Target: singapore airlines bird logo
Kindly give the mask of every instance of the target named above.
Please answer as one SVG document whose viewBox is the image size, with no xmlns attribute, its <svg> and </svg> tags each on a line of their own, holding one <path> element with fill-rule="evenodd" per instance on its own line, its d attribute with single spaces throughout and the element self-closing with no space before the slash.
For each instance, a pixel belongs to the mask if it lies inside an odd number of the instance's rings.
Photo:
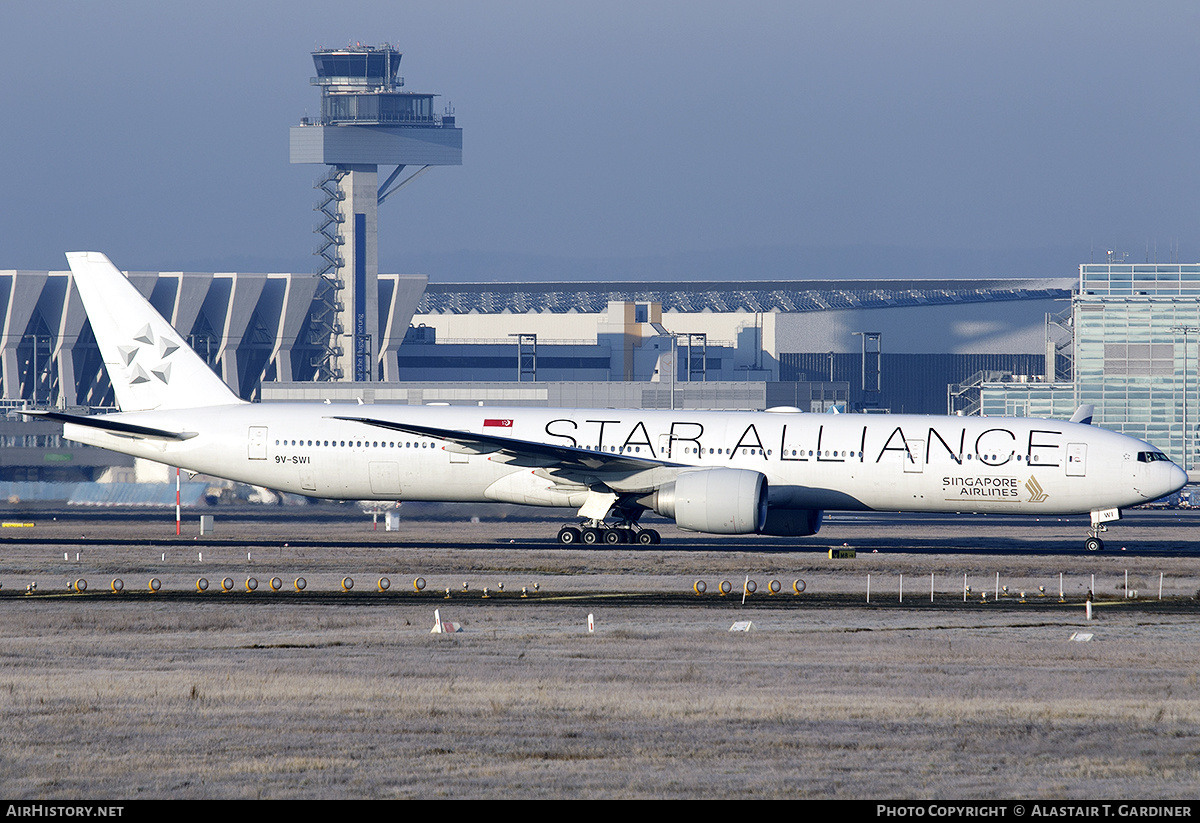
<svg viewBox="0 0 1200 823">
<path fill-rule="evenodd" d="M 1025 485 L 1030 494 L 1029 503 L 1042 503 L 1049 497 L 1035 478 L 1031 476 Z"/>
<path fill-rule="evenodd" d="M 133 339 L 134 345 L 117 347 L 119 354 L 130 376 L 130 383 L 134 385 L 150 382 L 152 375 L 164 384 L 169 383 L 171 366 L 167 359 L 180 348 L 180 344 L 164 336 L 156 340 L 148 323 Z"/>
</svg>

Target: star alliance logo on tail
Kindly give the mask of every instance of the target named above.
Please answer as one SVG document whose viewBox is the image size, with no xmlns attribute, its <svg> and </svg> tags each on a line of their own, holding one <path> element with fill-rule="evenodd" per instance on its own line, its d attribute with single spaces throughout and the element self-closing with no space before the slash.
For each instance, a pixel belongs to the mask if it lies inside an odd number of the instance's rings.
<svg viewBox="0 0 1200 823">
<path fill-rule="evenodd" d="M 1042 503 L 1049 497 L 1035 478 L 1031 476 L 1025 485 L 1030 494 L 1029 503 Z"/>
<path fill-rule="evenodd" d="M 150 376 L 137 361 L 144 347 L 149 347 L 150 353 L 147 357 L 160 360 L 158 364 L 150 367 L 150 373 L 164 384 L 169 384 L 171 365 L 165 360 L 180 348 L 179 343 L 163 335 L 156 343 L 151 326 L 147 323 L 133 339 L 134 345 L 118 346 L 118 351 L 129 375 L 129 384 L 134 385 L 150 382 Z"/>
</svg>

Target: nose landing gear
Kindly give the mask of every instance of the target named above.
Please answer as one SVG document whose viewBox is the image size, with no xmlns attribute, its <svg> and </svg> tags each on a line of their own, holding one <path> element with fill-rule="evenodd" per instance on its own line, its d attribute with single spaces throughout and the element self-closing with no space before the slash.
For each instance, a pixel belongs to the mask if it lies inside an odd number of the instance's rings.
<svg viewBox="0 0 1200 823">
<path fill-rule="evenodd" d="M 1107 531 L 1107 522 L 1119 520 L 1121 516 L 1119 509 L 1105 509 L 1091 512 L 1091 524 L 1088 532 L 1089 536 L 1085 541 L 1085 548 L 1091 552 L 1103 550 L 1104 543 L 1100 536 L 1103 532 Z"/>
</svg>

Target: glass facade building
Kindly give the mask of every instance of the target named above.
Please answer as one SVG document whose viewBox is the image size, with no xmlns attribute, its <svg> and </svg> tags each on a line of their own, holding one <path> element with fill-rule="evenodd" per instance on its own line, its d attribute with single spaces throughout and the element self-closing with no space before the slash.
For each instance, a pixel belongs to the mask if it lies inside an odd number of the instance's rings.
<svg viewBox="0 0 1200 823">
<path fill-rule="evenodd" d="M 1196 362 L 1200 354 L 1200 264 L 1119 264 L 1081 264 L 1078 289 L 1072 299 L 1074 338 L 1074 382 L 1025 386 L 990 384 L 984 388 L 983 412 L 989 414 L 1068 417 L 1079 403 L 1095 405 L 1094 423 L 1147 441 L 1164 450 L 1176 462 L 1188 469 L 1198 463 L 1197 430 L 1200 425 L 1200 384 Z"/>
<path fill-rule="evenodd" d="M 981 412 L 984 416 L 1011 417 L 1030 417 L 1060 419 L 1069 419 L 1079 405 L 1073 383 L 1057 383 L 1035 382 L 1017 383 L 1004 382 L 1000 383 L 985 383 L 981 392 Z"/>
</svg>

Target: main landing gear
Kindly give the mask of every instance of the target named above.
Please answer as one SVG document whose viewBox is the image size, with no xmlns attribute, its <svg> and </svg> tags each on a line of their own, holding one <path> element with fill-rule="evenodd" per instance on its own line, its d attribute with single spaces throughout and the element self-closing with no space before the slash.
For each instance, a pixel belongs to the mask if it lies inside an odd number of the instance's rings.
<svg viewBox="0 0 1200 823">
<path fill-rule="evenodd" d="M 646 546 L 659 544 L 662 538 L 655 529 L 644 529 L 633 523 L 625 524 L 609 525 L 596 521 L 587 521 L 578 526 L 565 526 L 558 532 L 557 541 L 563 545 L 594 545 L 603 544 L 608 545 L 633 544 Z"/>
</svg>

